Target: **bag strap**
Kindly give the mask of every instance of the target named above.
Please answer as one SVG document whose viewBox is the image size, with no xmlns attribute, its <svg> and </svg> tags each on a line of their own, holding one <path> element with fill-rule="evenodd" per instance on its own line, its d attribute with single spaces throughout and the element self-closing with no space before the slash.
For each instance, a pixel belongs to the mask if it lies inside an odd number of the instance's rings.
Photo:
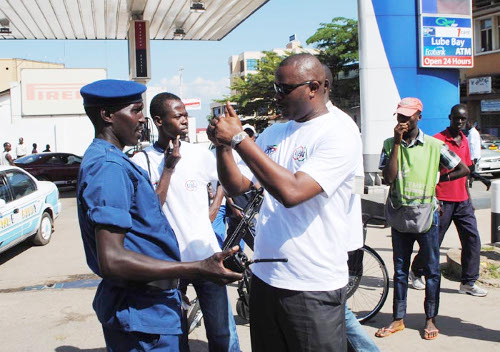
<svg viewBox="0 0 500 352">
<path fill-rule="evenodd" d="M 143 152 L 146 158 L 148 169 L 148 174 L 150 179 L 151 179 L 151 175 L 150 160 L 148 155 L 146 151 L 144 150 L 143 149 L 142 154 Z"/>
</svg>

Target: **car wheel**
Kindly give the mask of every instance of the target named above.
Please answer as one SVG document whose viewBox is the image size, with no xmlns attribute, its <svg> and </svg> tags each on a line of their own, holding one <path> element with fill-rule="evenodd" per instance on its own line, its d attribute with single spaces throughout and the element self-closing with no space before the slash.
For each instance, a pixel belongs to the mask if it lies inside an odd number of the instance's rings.
<svg viewBox="0 0 500 352">
<path fill-rule="evenodd" d="M 33 243 L 40 246 L 45 245 L 49 243 L 51 239 L 53 230 L 53 220 L 51 216 L 48 212 L 45 211 L 42 216 L 40 226 L 37 232 L 33 238 Z"/>
<path fill-rule="evenodd" d="M 43 176 L 39 176 L 36 178 L 40 181 L 50 181 L 50 180 L 47 176 L 41 175 Z"/>
</svg>

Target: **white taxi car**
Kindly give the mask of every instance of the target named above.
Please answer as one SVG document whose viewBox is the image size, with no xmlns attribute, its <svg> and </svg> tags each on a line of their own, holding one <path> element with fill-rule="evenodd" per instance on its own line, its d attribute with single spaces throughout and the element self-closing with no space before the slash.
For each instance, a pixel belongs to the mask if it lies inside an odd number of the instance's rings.
<svg viewBox="0 0 500 352">
<path fill-rule="evenodd" d="M 61 204 L 59 200 L 59 192 L 54 183 L 46 181 L 38 181 L 28 173 L 20 168 L 13 166 L 5 166 L 0 166 L 0 253 L 22 241 L 31 238 L 35 245 L 46 245 L 50 241 L 54 228 L 54 221 L 61 211 Z"/>
</svg>

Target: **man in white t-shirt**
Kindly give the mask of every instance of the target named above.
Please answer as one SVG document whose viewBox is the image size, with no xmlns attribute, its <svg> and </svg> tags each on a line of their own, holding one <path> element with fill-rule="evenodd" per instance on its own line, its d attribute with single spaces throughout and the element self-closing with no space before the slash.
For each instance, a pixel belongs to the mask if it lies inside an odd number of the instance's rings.
<svg viewBox="0 0 500 352">
<path fill-rule="evenodd" d="M 24 145 L 24 141 L 23 137 L 20 137 L 19 139 L 19 143 L 16 147 L 16 154 L 17 158 L 20 158 L 27 155 L 27 149 L 25 143 Z"/>
<path fill-rule="evenodd" d="M 165 214 L 177 237 L 182 261 L 196 261 L 221 251 L 209 220 L 209 206 L 207 184 L 218 179 L 214 154 L 202 146 L 179 141 L 188 134 L 188 114 L 180 98 L 170 93 L 160 93 L 153 98 L 150 104 L 150 112 L 159 133 L 158 142 L 133 156 L 133 161 L 147 171 L 159 197 Z M 226 287 L 218 285 L 206 280 L 197 280 L 192 282 L 197 294 L 204 317 L 207 336 L 210 350 L 240 352 L 234 319 L 228 298 Z"/>
<path fill-rule="evenodd" d="M 344 120 L 335 120 L 325 105 L 324 96 L 328 89 L 325 85 L 325 73 L 319 60 L 311 54 L 296 54 L 288 57 L 281 62 L 275 74 L 276 99 L 284 117 L 291 121 L 273 125 L 265 130 L 255 142 L 247 137 L 234 110 L 227 104 L 228 113 L 212 120 L 208 129 L 209 137 L 217 146 L 217 162 L 220 182 L 231 196 L 240 194 L 248 189 L 252 181 L 258 180 L 265 190 L 264 199 L 257 221 L 254 258 L 287 258 L 288 262 L 259 263 L 252 266 L 253 273 L 250 300 L 250 322 L 252 350 L 261 352 L 270 351 L 346 351 L 344 303 L 348 278 L 346 234 L 349 230 L 346 216 L 354 186 L 355 175 L 360 153 L 359 134 L 347 127 Z M 230 146 L 236 150 L 247 166 L 235 164 Z"/>
<path fill-rule="evenodd" d="M 359 150 L 357 158 L 359 162 L 355 172 L 355 192 L 351 196 L 347 213 L 347 220 L 349 224 L 349 230 L 346 234 L 346 242 L 349 253 L 349 262 L 352 266 L 352 270 L 357 270 L 362 263 L 363 257 L 363 251 L 356 251 L 364 245 L 364 239 L 362 219 L 361 195 L 364 187 L 364 171 L 362 153 L 362 148 Z M 350 309 L 346 306 L 345 310 L 346 328 L 346 335 L 348 343 L 353 351 L 377 352 L 379 349 L 358 321 Z M 333 105 L 329 98 L 329 94 L 325 94 L 325 100 L 328 111 L 333 114 L 336 121 L 342 122 L 343 127 L 351 130 L 358 135 L 357 143 L 362 144 L 361 136 L 358 127 L 352 118 L 342 110 Z M 323 64 L 328 86 L 330 92 L 333 79 L 331 71 L 327 65 Z"/>
<path fill-rule="evenodd" d="M 12 148 L 10 143 L 9 142 L 5 142 L 3 145 L 4 147 L 4 151 L 1 153 L 0 158 L 0 165 L 10 165 L 14 166 L 15 165 L 12 157 L 11 152 L 10 154 Z"/>
</svg>

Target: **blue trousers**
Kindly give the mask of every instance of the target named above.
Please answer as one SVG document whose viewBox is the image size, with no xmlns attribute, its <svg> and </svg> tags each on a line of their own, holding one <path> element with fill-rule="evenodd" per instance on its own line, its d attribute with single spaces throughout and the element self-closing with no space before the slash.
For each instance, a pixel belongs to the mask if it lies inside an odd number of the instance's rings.
<svg viewBox="0 0 500 352">
<path fill-rule="evenodd" d="M 180 339 L 181 335 L 169 335 L 151 334 L 139 332 L 129 332 L 118 330 L 114 330 L 103 327 L 103 331 L 106 344 L 106 348 L 108 352 L 125 352 L 123 351 L 131 352 L 154 351 L 164 352 L 163 351 L 175 352 L 179 351 L 180 345 Z"/>
<path fill-rule="evenodd" d="M 393 283 L 394 281 L 393 315 L 394 319 L 401 319 L 405 317 L 407 304 L 408 277 L 410 265 L 410 261 L 415 241 L 419 243 L 424 275 L 426 280 L 426 285 L 424 306 L 425 314 L 428 319 L 433 318 L 438 315 L 440 284 L 441 277 L 439 267 L 439 216 L 436 210 L 433 215 L 433 223 L 428 231 L 424 233 L 402 233 L 392 228 L 392 235 L 394 271 Z"/>
<path fill-rule="evenodd" d="M 239 342 L 236 330 L 236 325 L 228 297 L 226 286 L 219 285 L 209 281 L 203 280 L 196 280 L 191 282 L 196 292 L 204 318 L 204 322 L 208 343 L 208 350 L 211 352 L 240 352 Z M 186 324 L 183 324 L 185 342 L 187 338 Z M 189 351 L 188 346 L 186 349 L 186 344 L 183 344 L 183 352 Z"/>
<path fill-rule="evenodd" d="M 440 217 L 439 234 L 439 245 L 441 246 L 445 235 L 452 222 L 456 225 L 462 248 L 461 255 L 461 263 L 462 267 L 461 282 L 465 284 L 473 285 L 479 277 L 480 255 L 481 245 L 480 236 L 478 232 L 476 219 L 471 201 L 469 199 L 462 202 L 442 202 L 442 209 L 443 213 Z M 412 264 L 412 271 L 418 276 L 423 276 L 423 265 L 419 251 Z"/>
<path fill-rule="evenodd" d="M 346 305 L 345 310 L 346 334 L 348 345 L 348 351 L 361 352 L 379 352 L 380 350 L 366 332 L 350 309 Z"/>
</svg>

